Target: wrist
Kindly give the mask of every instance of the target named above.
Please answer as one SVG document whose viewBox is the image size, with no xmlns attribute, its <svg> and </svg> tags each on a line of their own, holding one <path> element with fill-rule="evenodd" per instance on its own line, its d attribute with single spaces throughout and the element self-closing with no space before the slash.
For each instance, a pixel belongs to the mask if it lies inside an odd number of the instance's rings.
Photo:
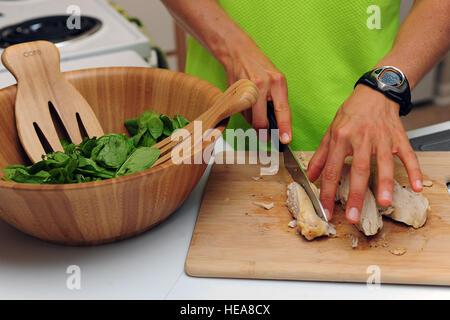
<svg viewBox="0 0 450 320">
<path fill-rule="evenodd" d="M 377 107 L 383 107 L 387 105 L 391 108 L 394 113 L 398 115 L 400 110 L 399 104 L 385 96 L 385 95 L 377 90 L 363 84 L 358 84 L 354 89 L 353 94 L 357 95 L 357 96 L 361 97 L 362 101 L 367 101 L 374 102 L 370 105 Z"/>
<path fill-rule="evenodd" d="M 255 47 L 257 48 L 256 44 L 244 31 L 240 29 L 232 30 L 222 33 L 220 37 L 217 37 L 211 45 L 211 49 L 212 53 L 219 62 L 223 65 L 226 70 L 230 70 L 240 56 L 244 52 L 248 53 L 252 52 Z"/>
<path fill-rule="evenodd" d="M 392 66 L 385 66 L 378 68 L 376 68 L 362 75 L 355 84 L 355 86 L 360 85 L 366 86 L 374 90 L 379 92 L 395 103 L 399 105 L 399 115 L 404 116 L 408 114 L 412 109 L 411 98 L 411 94 L 408 80 L 401 70 Z"/>
</svg>

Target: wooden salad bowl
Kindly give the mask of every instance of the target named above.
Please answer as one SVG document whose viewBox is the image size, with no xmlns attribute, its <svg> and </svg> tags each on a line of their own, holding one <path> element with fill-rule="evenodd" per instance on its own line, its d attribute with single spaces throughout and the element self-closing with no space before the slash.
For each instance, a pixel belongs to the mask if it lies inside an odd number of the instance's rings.
<svg viewBox="0 0 450 320">
<path fill-rule="evenodd" d="M 183 203 L 198 182 L 206 168 L 206 164 L 184 164 L 176 165 L 170 161 L 160 166 L 126 176 L 100 181 L 76 184 L 48 185 L 24 184 L 0 180 L 0 218 L 25 233 L 46 241 L 69 245 L 93 245 L 116 241 L 142 233 L 163 221 Z M 123 120 L 137 117 L 144 111 L 149 109 L 172 117 L 178 113 L 192 121 L 210 107 L 223 93 L 211 84 L 198 78 L 181 73 L 167 70 L 150 68 L 127 68 L 101 68 L 66 72 L 65 76 L 87 100 L 100 122 L 105 133 L 127 133 Z M 20 143 L 16 128 L 14 110 L 16 91 L 16 85 L 0 90 L 0 140 L 2 144 L 0 151 L 0 176 L 4 176 L 3 167 L 15 164 L 31 164 Z M 223 121 L 217 127 L 222 133 L 225 128 L 227 121 Z M 204 149 L 212 142 L 202 144 Z"/>
</svg>

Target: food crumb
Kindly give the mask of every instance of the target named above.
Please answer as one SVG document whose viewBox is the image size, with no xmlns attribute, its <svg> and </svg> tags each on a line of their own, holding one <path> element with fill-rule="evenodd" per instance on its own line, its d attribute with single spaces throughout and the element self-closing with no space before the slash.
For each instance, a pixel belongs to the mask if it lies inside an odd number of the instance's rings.
<svg viewBox="0 0 450 320">
<path fill-rule="evenodd" d="M 262 177 L 255 177 L 257 176 L 251 178 L 255 181 L 257 181 L 262 179 Z"/>
<path fill-rule="evenodd" d="M 273 202 L 269 203 L 259 202 L 253 202 L 254 205 L 258 206 L 267 210 L 269 210 L 273 208 L 274 207 L 274 203 Z"/>
<path fill-rule="evenodd" d="M 291 220 L 288 224 L 289 227 L 292 228 L 296 228 L 297 226 L 297 220 L 293 219 L 295 220 Z"/>
<path fill-rule="evenodd" d="M 351 241 L 351 245 L 352 249 L 354 249 L 358 247 L 359 238 L 357 237 L 352 236 Z"/>
<path fill-rule="evenodd" d="M 423 186 L 425 187 L 429 187 L 433 186 L 433 182 L 430 180 L 424 180 L 423 182 Z"/>
<path fill-rule="evenodd" d="M 407 251 L 405 248 L 396 248 L 389 251 L 391 252 L 391 253 L 398 256 L 404 255 Z"/>
</svg>

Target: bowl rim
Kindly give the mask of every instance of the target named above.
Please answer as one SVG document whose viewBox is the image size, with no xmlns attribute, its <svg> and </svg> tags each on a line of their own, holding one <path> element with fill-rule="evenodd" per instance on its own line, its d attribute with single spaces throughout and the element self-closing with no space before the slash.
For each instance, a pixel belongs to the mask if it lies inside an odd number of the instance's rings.
<svg viewBox="0 0 450 320">
<path fill-rule="evenodd" d="M 138 179 L 144 176 L 150 176 L 166 169 L 181 165 L 200 165 L 198 164 L 176 164 L 169 160 L 161 165 L 144 170 L 131 174 L 98 181 L 85 182 L 81 183 L 55 184 L 32 184 L 7 181 L 0 178 L 0 189 L 10 189 L 28 191 L 43 191 L 74 190 L 92 188 L 103 186 L 107 186 L 113 184 L 124 183 Z M 200 78 L 184 73 L 172 70 L 158 68 L 144 67 L 102 67 L 100 68 L 91 68 L 79 70 L 75 70 L 63 72 L 63 74 L 69 77 L 75 77 L 83 73 L 88 73 L 96 70 L 101 71 L 105 71 L 108 69 L 114 69 L 118 71 L 122 70 L 137 69 L 145 70 L 147 72 L 155 70 L 172 73 L 181 74 L 182 76 L 194 78 L 203 83 L 203 85 L 217 91 L 216 100 L 223 93 L 221 90 L 209 82 Z M 228 123 L 228 118 L 218 124 L 215 128 L 220 130 L 223 134 Z M 10 90 L 15 90 L 17 83 L 4 88 L 0 89 L 0 94 Z M 212 143 L 217 141 L 210 141 L 202 148 L 202 152 Z M 202 163 L 203 165 L 208 164 Z"/>
</svg>

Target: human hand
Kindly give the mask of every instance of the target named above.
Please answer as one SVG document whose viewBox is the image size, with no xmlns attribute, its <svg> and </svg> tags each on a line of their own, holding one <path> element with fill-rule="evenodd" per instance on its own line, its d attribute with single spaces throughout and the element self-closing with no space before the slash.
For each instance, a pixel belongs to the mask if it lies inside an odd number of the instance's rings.
<svg viewBox="0 0 450 320">
<path fill-rule="evenodd" d="M 251 110 L 244 111 L 243 114 L 247 121 L 253 125 L 255 130 L 268 128 L 267 109 L 267 101 L 273 101 L 275 114 L 279 131 L 280 141 L 284 144 L 289 143 L 292 139 L 291 116 L 288 100 L 288 95 L 287 82 L 285 77 L 251 39 L 246 39 L 236 40 L 234 49 L 227 53 L 226 58 L 220 59 L 227 73 L 227 80 L 228 86 L 241 79 L 248 79 L 255 83 L 259 91 L 259 97 L 256 103 Z"/>
<path fill-rule="evenodd" d="M 421 172 L 417 157 L 411 146 L 399 116 L 399 105 L 379 92 L 366 86 L 359 84 L 340 108 L 310 162 L 307 171 L 308 176 L 311 181 L 316 181 L 322 172 L 320 199 L 328 217 L 332 217 L 336 193 L 344 161 L 347 156 L 353 155 L 351 173 L 349 197 L 346 206 L 346 219 L 353 224 L 359 222 L 370 173 L 370 156 L 376 156 L 378 176 L 377 200 L 380 205 L 385 206 L 391 204 L 393 191 L 394 160 L 393 155 L 397 155 L 405 165 L 409 178 L 410 185 L 415 192 L 420 192 L 423 188 Z"/>
</svg>

